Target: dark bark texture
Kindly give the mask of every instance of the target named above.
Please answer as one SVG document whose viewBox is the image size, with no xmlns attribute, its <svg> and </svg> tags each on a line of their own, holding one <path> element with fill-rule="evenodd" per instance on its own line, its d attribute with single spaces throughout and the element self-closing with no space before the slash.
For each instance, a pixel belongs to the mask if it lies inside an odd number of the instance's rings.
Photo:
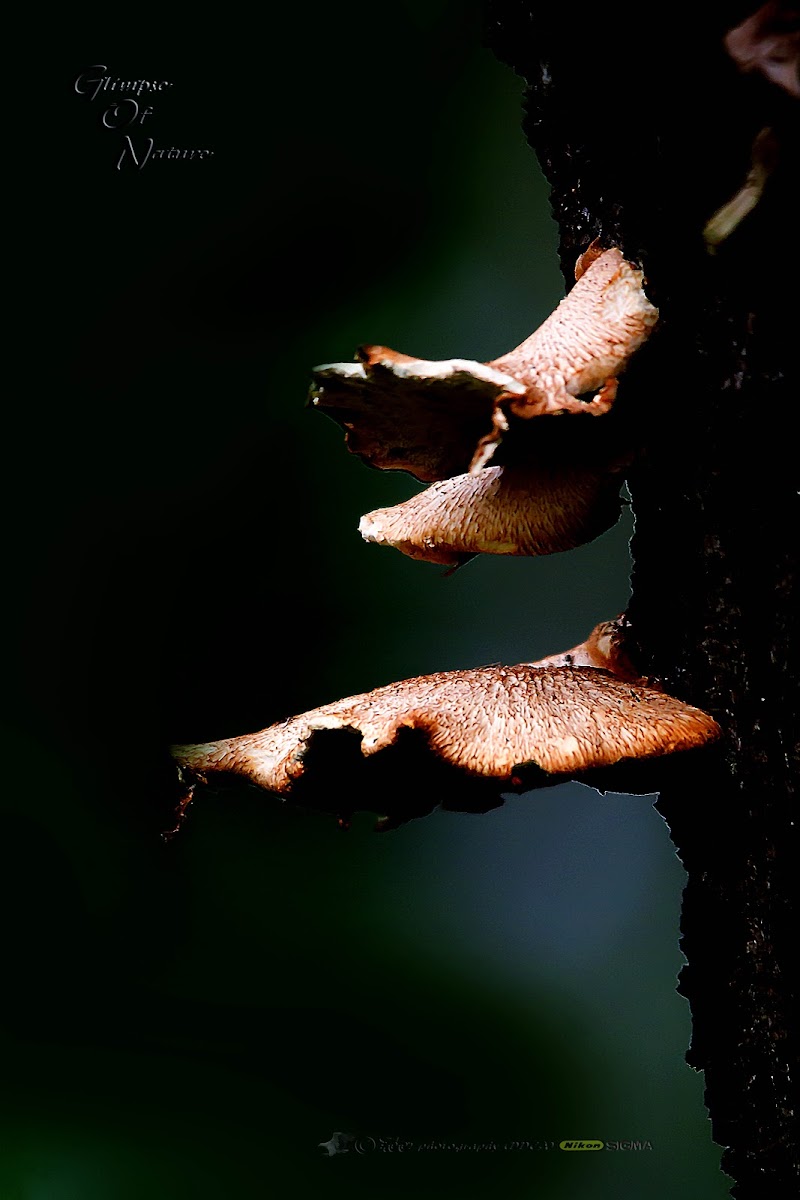
<svg viewBox="0 0 800 1200">
<path fill-rule="evenodd" d="M 523 127 L 549 181 L 564 274 L 569 286 L 576 256 L 597 236 L 643 266 L 651 299 L 661 308 L 660 326 L 623 379 L 618 402 L 644 450 L 628 481 L 635 515 L 629 650 L 642 671 L 660 678 L 671 693 L 712 712 L 726 730 L 722 745 L 670 783 L 657 801 L 688 874 L 682 913 L 682 948 L 687 961 L 677 987 L 691 1005 L 693 1033 L 687 1061 L 705 1072 L 706 1102 L 735 1198 L 798 1194 L 797 1067 L 797 913 L 792 894 L 798 863 L 794 807 L 800 759 L 797 720 L 798 673 L 797 596 L 798 469 L 793 420 L 798 401 L 796 276 L 792 259 L 797 225 L 797 101 L 759 74 L 742 74 L 724 51 L 723 35 L 758 6 L 703 5 L 585 10 L 520 0 L 489 0 L 484 41 L 526 81 Z M 779 163 L 758 206 L 711 256 L 701 235 L 707 219 L 745 183 L 754 137 L 769 125 L 780 142 Z"/>
</svg>

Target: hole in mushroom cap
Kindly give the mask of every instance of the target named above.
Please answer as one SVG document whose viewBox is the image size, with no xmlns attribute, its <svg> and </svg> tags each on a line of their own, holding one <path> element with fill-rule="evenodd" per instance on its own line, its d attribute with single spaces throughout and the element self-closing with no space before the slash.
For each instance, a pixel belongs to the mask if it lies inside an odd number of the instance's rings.
<svg viewBox="0 0 800 1200">
<path fill-rule="evenodd" d="M 362 751 L 362 737 L 356 729 L 315 730 L 300 753 L 304 770 L 291 789 L 292 801 L 318 810 L 339 813 L 343 806 L 349 811 L 368 811 L 385 814 L 378 825 L 381 830 L 393 828 L 409 820 L 430 814 L 437 807 L 452 811 L 484 813 L 503 804 L 497 781 L 472 777 L 434 756 L 431 752 L 424 731 L 401 727 L 394 742 L 378 754 L 365 757 Z"/>
</svg>

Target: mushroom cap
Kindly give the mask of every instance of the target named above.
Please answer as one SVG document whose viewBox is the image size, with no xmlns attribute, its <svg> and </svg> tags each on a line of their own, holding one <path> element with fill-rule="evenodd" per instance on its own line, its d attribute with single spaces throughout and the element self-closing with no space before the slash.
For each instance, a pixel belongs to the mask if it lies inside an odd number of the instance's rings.
<svg viewBox="0 0 800 1200">
<path fill-rule="evenodd" d="M 558 778 L 570 778 L 629 759 L 643 759 L 678 753 L 716 739 L 721 729 L 709 714 L 646 685 L 622 681 L 605 671 L 584 667 L 538 667 L 531 663 L 433 674 L 395 683 L 318 708 L 253 734 L 202 745 L 175 747 L 171 754 L 181 769 L 204 776 L 210 772 L 230 772 L 283 797 L 291 796 L 307 770 L 312 774 L 314 741 L 332 733 L 358 741 L 362 761 L 400 747 L 411 730 L 425 750 L 419 761 L 447 765 L 465 778 L 489 781 L 499 790 L 522 790 L 543 773 Z M 316 782 L 345 789 L 350 780 L 324 777 Z"/>
<path fill-rule="evenodd" d="M 630 357 L 648 337 L 658 318 L 658 312 L 642 290 L 643 274 L 626 261 L 619 249 L 609 249 L 590 261 L 571 290 L 545 322 L 524 342 L 511 352 L 493 361 L 490 365 L 510 374 L 525 384 L 525 398 L 511 397 L 510 408 L 517 416 L 528 417 L 563 411 L 580 411 L 592 405 L 575 399 L 583 394 L 602 388 L 622 370 Z M 606 411 L 605 404 L 597 404 L 598 411 Z"/>
<path fill-rule="evenodd" d="M 517 348 L 488 364 L 460 358 L 437 362 L 413 358 L 382 346 L 364 346 L 357 352 L 358 362 L 328 364 L 315 368 L 308 401 L 345 428 L 347 447 L 372 467 L 405 470 L 427 483 L 483 468 L 509 429 L 509 420 L 567 413 L 601 415 L 608 412 L 615 396 L 616 376 L 653 329 L 659 315 L 644 293 L 641 274 L 615 248 L 598 253 L 592 246 L 579 261 L 580 278 L 552 315 Z M 600 389 L 592 399 L 581 398 L 594 389 Z"/>
<path fill-rule="evenodd" d="M 619 494 L 621 475 L 606 470 L 564 466 L 556 462 L 530 469 L 508 466 L 488 466 L 477 475 L 465 474 L 435 483 L 401 504 L 367 513 L 358 526 L 364 540 L 394 547 L 413 558 L 455 567 L 479 553 L 506 555 L 544 555 L 568 550 L 594 539 L 617 522 L 622 504 Z"/>
</svg>

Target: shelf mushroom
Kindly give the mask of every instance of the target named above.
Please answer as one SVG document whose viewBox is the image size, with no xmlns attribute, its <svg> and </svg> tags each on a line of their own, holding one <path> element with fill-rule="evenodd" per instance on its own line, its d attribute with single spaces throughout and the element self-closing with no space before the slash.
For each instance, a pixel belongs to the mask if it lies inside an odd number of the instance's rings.
<svg viewBox="0 0 800 1200">
<path fill-rule="evenodd" d="M 664 757 L 693 749 L 716 739 L 721 731 L 713 717 L 643 681 L 630 679 L 630 667 L 612 651 L 615 623 L 602 623 L 583 646 L 567 653 L 573 665 L 556 665 L 556 659 L 437 673 L 398 682 L 306 712 L 256 733 L 171 750 L 190 796 L 194 786 L 214 775 L 233 775 L 276 795 L 316 807 L 342 807 L 341 794 L 347 795 L 351 812 L 365 807 L 387 812 L 382 828 L 429 811 L 438 804 L 484 811 L 500 802 L 500 794 L 591 776 L 591 772 L 630 761 Z M 593 657 L 615 669 L 580 664 Z"/>
<path fill-rule="evenodd" d="M 402 504 L 365 514 L 359 528 L 365 540 L 397 548 L 414 558 L 456 567 L 477 554 L 542 555 L 568 550 L 593 539 L 615 524 L 621 511 L 620 487 L 632 454 L 618 423 L 589 421 L 589 417 L 608 413 L 616 395 L 617 375 L 652 330 L 658 313 L 643 292 L 642 273 L 626 261 L 618 249 L 602 250 L 594 243 L 577 262 L 575 286 L 548 319 L 516 349 L 489 364 L 460 359 L 432 362 L 412 358 L 377 345 L 359 350 L 360 362 L 326 365 L 315 370 L 310 402 L 345 427 L 347 447 L 370 465 L 386 470 L 405 470 L 431 486 Z M 533 417 L 551 417 L 572 414 L 572 421 L 532 421 Z M 492 461 L 502 442 L 502 461 Z"/>
<path fill-rule="evenodd" d="M 315 368 L 309 401 L 345 428 L 347 448 L 374 467 L 407 471 L 426 483 L 482 469 L 490 460 L 512 421 L 566 414 L 605 415 L 614 403 L 618 375 L 652 331 L 659 314 L 644 293 L 642 272 L 629 263 L 617 248 L 601 251 L 593 244 L 577 262 L 577 283 L 543 324 L 517 348 L 487 364 L 465 359 L 426 361 L 379 346 L 361 347 L 357 362 L 328 364 Z"/>
<path fill-rule="evenodd" d="M 566 551 L 594 539 L 617 523 L 623 502 L 619 495 L 622 482 L 621 463 L 610 465 L 599 463 L 591 467 L 544 462 L 537 467 L 488 466 L 477 474 L 465 474 L 435 483 L 403 503 L 364 515 L 358 529 L 365 541 L 394 547 L 412 558 L 456 567 L 480 553 L 519 556 L 534 556 Z"/>
</svg>

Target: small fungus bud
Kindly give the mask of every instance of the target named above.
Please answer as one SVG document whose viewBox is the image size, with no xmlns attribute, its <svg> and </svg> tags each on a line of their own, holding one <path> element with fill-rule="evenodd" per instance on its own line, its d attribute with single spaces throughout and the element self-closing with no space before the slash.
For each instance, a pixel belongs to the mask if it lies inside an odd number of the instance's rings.
<svg viewBox="0 0 800 1200">
<path fill-rule="evenodd" d="M 599 623 L 582 643 L 565 652 L 539 660 L 534 665 L 541 667 L 560 666 L 585 666 L 605 670 L 622 680 L 635 681 L 654 686 L 653 681 L 642 679 L 640 673 L 635 670 L 622 647 L 622 633 L 626 619 L 624 614 L 612 620 Z"/>
</svg>

